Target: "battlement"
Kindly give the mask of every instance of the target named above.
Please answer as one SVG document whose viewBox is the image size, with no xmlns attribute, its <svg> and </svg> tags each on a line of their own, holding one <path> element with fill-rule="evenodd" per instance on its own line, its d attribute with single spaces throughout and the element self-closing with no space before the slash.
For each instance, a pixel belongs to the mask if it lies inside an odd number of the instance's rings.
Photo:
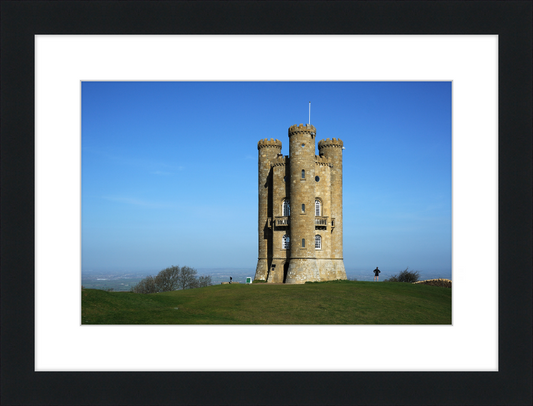
<svg viewBox="0 0 533 406">
<path fill-rule="evenodd" d="M 280 155 L 270 161 L 272 167 L 283 166 L 284 166 L 288 163 L 289 157 L 287 156 Z"/>
<path fill-rule="evenodd" d="M 324 156 L 315 155 L 315 164 L 321 166 L 328 166 L 332 167 L 333 166 L 328 157 Z"/>
<path fill-rule="evenodd" d="M 343 146 L 343 141 L 339 138 L 340 139 L 335 138 L 331 139 L 327 138 L 328 139 L 319 141 L 318 146 L 319 151 L 323 148 L 333 147 L 342 148 Z"/>
<path fill-rule="evenodd" d="M 269 141 L 267 138 L 266 138 L 259 141 L 257 147 L 259 150 L 266 147 L 280 148 L 281 150 L 282 146 L 282 142 L 277 139 L 275 140 L 271 138 Z"/>
<path fill-rule="evenodd" d="M 308 124 L 304 125 L 302 124 L 298 124 L 300 125 L 294 125 L 290 127 L 289 128 L 288 133 L 289 137 L 294 134 L 305 133 L 309 133 L 314 136 L 316 136 L 316 128 L 312 125 Z"/>
</svg>

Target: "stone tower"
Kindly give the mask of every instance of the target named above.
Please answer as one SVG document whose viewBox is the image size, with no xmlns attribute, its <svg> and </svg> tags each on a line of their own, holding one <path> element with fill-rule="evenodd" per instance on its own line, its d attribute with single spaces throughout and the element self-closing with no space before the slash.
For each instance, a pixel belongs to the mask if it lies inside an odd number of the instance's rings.
<svg viewBox="0 0 533 406">
<path fill-rule="evenodd" d="M 259 211 L 258 215 L 259 253 L 255 279 L 273 283 L 304 283 L 308 281 L 322 281 L 340 279 L 347 279 L 343 261 L 342 230 L 342 156 L 343 142 L 337 138 L 323 140 L 318 143 L 319 155 L 315 155 L 316 130 L 314 126 L 301 124 L 289 127 L 289 156 L 283 156 L 281 152 L 282 144 L 279 140 L 265 139 L 258 142 L 259 158 Z"/>
</svg>

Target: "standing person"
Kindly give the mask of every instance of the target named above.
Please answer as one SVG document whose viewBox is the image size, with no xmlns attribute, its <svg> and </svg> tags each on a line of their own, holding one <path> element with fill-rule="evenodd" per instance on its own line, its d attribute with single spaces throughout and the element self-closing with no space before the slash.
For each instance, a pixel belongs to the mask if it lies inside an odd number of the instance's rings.
<svg viewBox="0 0 533 406">
<path fill-rule="evenodd" d="M 231 285 L 232 281 L 232 277 L 230 275 L 230 282 L 229 282 Z"/>
<path fill-rule="evenodd" d="M 374 277 L 374 281 L 377 281 L 375 280 L 379 281 L 379 273 L 381 272 L 378 268 L 377 266 L 376 269 L 373 271 L 375 275 Z"/>
</svg>

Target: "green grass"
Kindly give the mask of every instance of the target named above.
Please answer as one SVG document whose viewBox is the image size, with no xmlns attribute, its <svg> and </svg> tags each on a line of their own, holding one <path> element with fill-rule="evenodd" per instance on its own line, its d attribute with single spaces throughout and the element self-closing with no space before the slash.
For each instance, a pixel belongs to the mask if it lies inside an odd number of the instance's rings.
<svg viewBox="0 0 533 406">
<path fill-rule="evenodd" d="M 333 281 L 300 285 L 236 284 L 218 285 L 201 288 L 145 295 L 128 292 L 111 292 L 89 289 L 82 289 L 82 324 L 89 324 L 451 324 L 451 289 L 418 284 L 386 282 Z"/>
</svg>

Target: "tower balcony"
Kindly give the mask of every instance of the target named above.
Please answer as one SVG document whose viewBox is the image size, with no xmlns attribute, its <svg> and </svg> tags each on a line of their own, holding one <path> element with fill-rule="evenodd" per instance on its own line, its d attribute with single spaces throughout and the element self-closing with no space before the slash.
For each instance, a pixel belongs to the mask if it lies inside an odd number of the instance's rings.
<svg viewBox="0 0 533 406">
<path fill-rule="evenodd" d="M 269 229 L 275 228 L 288 227 L 290 223 L 290 218 L 287 216 L 277 216 L 273 217 L 268 217 L 268 222 L 267 224 Z"/>
<path fill-rule="evenodd" d="M 315 228 L 324 229 L 328 229 L 330 226 L 332 230 L 335 226 L 335 220 L 336 219 L 332 218 L 328 221 L 328 216 L 315 216 Z"/>
<path fill-rule="evenodd" d="M 275 226 L 276 227 L 284 227 L 289 226 L 290 220 L 291 219 L 287 216 L 277 216 L 274 218 Z"/>
<path fill-rule="evenodd" d="M 290 216 L 276 216 L 274 217 L 268 217 L 268 228 L 275 228 L 288 227 L 290 224 Z M 335 226 L 335 218 L 331 218 L 330 220 L 328 216 L 315 216 L 315 228 L 324 228 L 328 229 L 329 228 L 333 229 Z"/>
<path fill-rule="evenodd" d="M 328 217 L 326 216 L 316 216 L 315 219 L 315 226 L 327 226 L 328 224 L 328 220 L 327 222 Z"/>
</svg>

